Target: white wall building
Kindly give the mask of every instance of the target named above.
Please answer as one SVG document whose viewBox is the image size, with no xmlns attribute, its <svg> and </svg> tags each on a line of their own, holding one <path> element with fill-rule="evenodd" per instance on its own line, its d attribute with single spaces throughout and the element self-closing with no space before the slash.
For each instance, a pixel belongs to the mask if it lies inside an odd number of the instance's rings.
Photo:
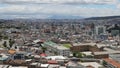
<svg viewBox="0 0 120 68">
<path fill-rule="evenodd" d="M 47 50 L 52 52 L 53 53 L 57 54 L 56 55 L 69 56 L 70 56 L 70 49 L 58 44 L 54 43 L 50 41 L 49 42 L 45 42 L 44 44 L 46 48 L 47 46 Z"/>
<path fill-rule="evenodd" d="M 96 35 L 105 34 L 106 32 L 106 27 L 104 26 L 96 26 L 95 29 L 95 33 Z"/>
</svg>

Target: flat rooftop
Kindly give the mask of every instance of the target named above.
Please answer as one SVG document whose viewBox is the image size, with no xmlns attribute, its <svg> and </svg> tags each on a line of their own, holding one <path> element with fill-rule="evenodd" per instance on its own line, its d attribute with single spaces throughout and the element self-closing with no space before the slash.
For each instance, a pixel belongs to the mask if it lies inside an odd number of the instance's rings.
<svg viewBox="0 0 120 68">
<path fill-rule="evenodd" d="M 57 44 L 51 41 L 44 42 L 45 46 L 46 45 L 54 46 L 57 45 Z"/>
<path fill-rule="evenodd" d="M 95 43 L 73 43 L 73 46 L 79 46 L 88 45 L 93 46 L 97 44 Z"/>
<path fill-rule="evenodd" d="M 61 59 L 60 60 L 68 59 L 66 57 L 60 56 L 49 56 L 45 58 L 48 59 L 57 60 Z"/>
<path fill-rule="evenodd" d="M 79 64 L 82 64 L 80 65 L 87 66 L 91 66 L 95 68 L 98 68 L 103 66 L 96 62 L 84 62 Z"/>
<path fill-rule="evenodd" d="M 94 52 L 94 55 L 98 55 L 107 54 L 120 54 L 120 51 L 102 51 L 100 52 Z"/>
<path fill-rule="evenodd" d="M 62 44 L 60 44 L 60 45 L 55 43 L 51 41 L 47 41 L 49 42 L 45 42 L 44 45 L 49 46 L 56 48 L 60 50 L 69 50 L 69 48 L 62 46 Z"/>
<path fill-rule="evenodd" d="M 52 46 L 60 50 L 68 50 L 70 49 L 63 46 L 60 45 L 56 46 Z"/>
</svg>

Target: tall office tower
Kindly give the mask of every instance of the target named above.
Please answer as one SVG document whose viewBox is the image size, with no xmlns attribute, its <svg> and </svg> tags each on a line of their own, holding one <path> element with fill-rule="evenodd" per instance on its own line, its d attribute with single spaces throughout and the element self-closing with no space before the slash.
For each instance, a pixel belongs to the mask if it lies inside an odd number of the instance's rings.
<svg viewBox="0 0 120 68">
<path fill-rule="evenodd" d="M 107 27 L 103 26 L 99 25 L 101 26 L 96 26 L 95 29 L 95 35 L 99 35 L 107 33 L 106 32 L 106 28 Z"/>
</svg>

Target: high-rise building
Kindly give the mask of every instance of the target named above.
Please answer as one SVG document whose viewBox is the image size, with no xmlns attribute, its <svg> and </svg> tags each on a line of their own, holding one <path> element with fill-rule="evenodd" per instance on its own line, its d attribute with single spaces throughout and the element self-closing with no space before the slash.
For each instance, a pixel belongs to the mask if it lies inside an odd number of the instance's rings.
<svg viewBox="0 0 120 68">
<path fill-rule="evenodd" d="M 119 33 L 119 30 L 111 30 L 111 31 L 112 36 L 116 36 L 119 35 L 120 31 Z"/>
<path fill-rule="evenodd" d="M 108 29 L 108 32 L 111 33 L 112 36 L 120 36 L 120 26 L 116 24 L 114 26 Z"/>
<path fill-rule="evenodd" d="M 95 29 L 95 35 L 105 34 L 106 32 L 106 27 L 104 26 L 96 26 Z"/>
</svg>

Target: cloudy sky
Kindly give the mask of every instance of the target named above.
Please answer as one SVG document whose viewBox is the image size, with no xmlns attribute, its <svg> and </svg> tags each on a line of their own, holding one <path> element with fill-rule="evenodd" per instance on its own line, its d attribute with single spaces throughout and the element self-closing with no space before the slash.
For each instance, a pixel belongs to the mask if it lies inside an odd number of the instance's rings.
<svg viewBox="0 0 120 68">
<path fill-rule="evenodd" d="M 120 0 L 0 0 L 0 18 L 4 19 L 13 18 L 40 18 L 44 19 L 49 18 L 73 18 L 90 17 L 107 16 L 112 16 L 116 15 L 116 16 L 120 15 Z"/>
</svg>

